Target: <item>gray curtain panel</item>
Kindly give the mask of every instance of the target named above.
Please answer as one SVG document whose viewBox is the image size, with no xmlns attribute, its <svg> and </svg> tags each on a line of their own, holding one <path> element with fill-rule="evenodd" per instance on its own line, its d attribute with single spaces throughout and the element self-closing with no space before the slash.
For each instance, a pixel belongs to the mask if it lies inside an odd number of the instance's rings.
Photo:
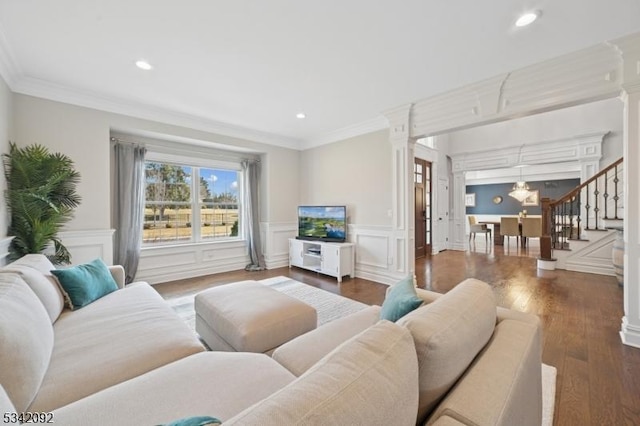
<svg viewBox="0 0 640 426">
<path fill-rule="evenodd" d="M 115 215 L 115 239 L 114 262 L 123 266 L 125 270 L 126 283 L 132 282 L 136 274 L 141 250 L 143 226 L 145 197 L 145 168 L 144 159 L 147 148 L 125 143 L 116 143 L 114 147 L 115 153 L 115 195 L 114 199 Z"/>
<path fill-rule="evenodd" d="M 244 203 L 247 221 L 245 228 L 247 232 L 247 238 L 249 246 L 249 254 L 251 263 L 244 268 L 248 271 L 257 271 L 266 269 L 261 243 L 259 223 L 259 191 L 258 191 L 260 175 L 260 161 L 248 161 L 246 160 L 242 162 L 242 166 L 245 184 L 244 199 Z"/>
</svg>

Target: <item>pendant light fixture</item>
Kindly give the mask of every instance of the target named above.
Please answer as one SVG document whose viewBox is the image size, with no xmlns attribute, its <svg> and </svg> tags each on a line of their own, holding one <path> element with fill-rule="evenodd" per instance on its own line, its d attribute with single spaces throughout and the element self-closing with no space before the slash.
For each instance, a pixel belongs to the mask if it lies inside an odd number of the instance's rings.
<svg viewBox="0 0 640 426">
<path fill-rule="evenodd" d="M 513 185 L 512 190 L 508 195 L 516 199 L 522 203 L 530 194 L 529 185 L 523 180 L 522 175 L 522 165 L 520 164 L 521 158 L 521 153 L 523 146 L 521 146 L 519 152 L 518 156 L 518 160 L 520 171 L 520 179 Z"/>
</svg>

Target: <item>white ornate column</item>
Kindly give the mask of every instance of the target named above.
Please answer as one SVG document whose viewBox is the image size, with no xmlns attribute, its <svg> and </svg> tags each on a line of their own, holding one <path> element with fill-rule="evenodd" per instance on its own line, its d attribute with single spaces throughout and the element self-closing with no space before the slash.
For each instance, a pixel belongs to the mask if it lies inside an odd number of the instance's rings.
<svg viewBox="0 0 640 426">
<path fill-rule="evenodd" d="M 624 241 L 625 245 L 624 264 L 624 315 L 620 333 L 623 343 L 640 348 L 640 197 L 640 136 L 640 38 L 630 38 L 616 45 L 622 54 L 623 62 L 623 81 L 624 121 L 623 125 L 624 141 L 624 194 L 625 198 L 624 211 Z"/>
<path fill-rule="evenodd" d="M 415 241 L 414 230 L 415 226 L 413 170 L 415 142 L 410 139 L 410 117 L 412 104 L 388 110 L 384 114 L 390 125 L 389 135 L 392 151 L 392 237 L 391 246 L 392 259 L 390 259 L 391 271 L 398 280 L 409 275 L 414 276 L 415 266 Z"/>
<path fill-rule="evenodd" d="M 464 251 L 467 247 L 466 228 L 466 209 L 465 200 L 466 186 L 465 173 L 457 170 L 453 175 L 453 185 L 450 186 L 453 190 L 453 228 L 452 249 Z"/>
</svg>

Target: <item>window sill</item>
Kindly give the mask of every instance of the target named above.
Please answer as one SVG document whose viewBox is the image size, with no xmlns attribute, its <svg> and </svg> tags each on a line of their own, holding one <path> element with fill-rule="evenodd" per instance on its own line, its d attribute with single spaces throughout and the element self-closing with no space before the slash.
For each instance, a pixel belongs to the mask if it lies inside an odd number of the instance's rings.
<svg viewBox="0 0 640 426">
<path fill-rule="evenodd" d="M 142 246 L 141 251 L 144 252 L 150 252 L 170 249 L 175 250 L 182 248 L 199 248 L 209 246 L 216 246 L 225 245 L 229 247 L 247 246 L 247 240 L 243 239 L 226 239 L 224 240 L 208 241 L 196 242 L 173 244 L 152 245 L 148 245 Z"/>
</svg>

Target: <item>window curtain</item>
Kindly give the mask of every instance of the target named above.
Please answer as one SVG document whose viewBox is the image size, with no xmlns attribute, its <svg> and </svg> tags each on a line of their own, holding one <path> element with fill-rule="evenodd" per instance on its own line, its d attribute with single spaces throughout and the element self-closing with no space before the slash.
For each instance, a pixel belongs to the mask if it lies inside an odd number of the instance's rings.
<svg viewBox="0 0 640 426">
<path fill-rule="evenodd" d="M 115 171 L 115 192 L 114 197 L 115 217 L 115 247 L 114 262 L 123 266 L 125 270 L 125 283 L 131 283 L 134 279 L 137 271 L 141 250 L 143 226 L 145 197 L 145 165 L 144 161 L 146 148 L 126 143 L 116 143 L 114 147 Z"/>
<path fill-rule="evenodd" d="M 252 161 L 244 160 L 242 164 L 243 175 L 245 186 L 243 201 L 247 219 L 245 227 L 247 234 L 249 253 L 251 263 L 246 266 L 245 270 L 250 271 L 257 271 L 266 269 L 262 248 L 260 235 L 259 208 L 259 191 L 258 191 L 260 175 L 260 161 Z"/>
</svg>

